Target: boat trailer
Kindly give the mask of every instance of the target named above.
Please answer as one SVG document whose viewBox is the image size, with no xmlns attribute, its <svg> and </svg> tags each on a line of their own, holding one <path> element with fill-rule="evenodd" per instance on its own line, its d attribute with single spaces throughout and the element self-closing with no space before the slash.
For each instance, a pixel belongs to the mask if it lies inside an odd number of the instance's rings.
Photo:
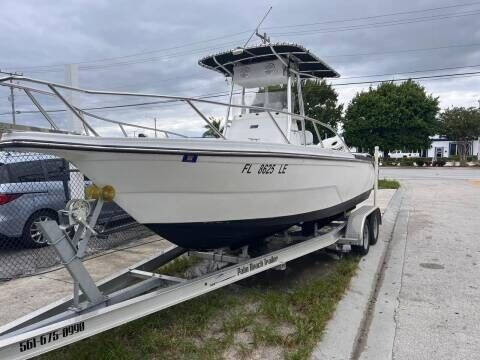
<svg viewBox="0 0 480 360">
<path fill-rule="evenodd" d="M 83 259 L 90 237 L 96 234 L 94 226 L 105 200 L 112 197 L 112 189 L 105 186 L 95 200 L 73 199 L 67 205 L 65 210 L 59 211 L 59 223 L 52 221 L 38 223 L 48 243 L 54 247 L 63 264 L 74 280 L 73 295 L 53 303 L 0 327 L 0 359 L 27 359 L 78 341 L 204 294 L 270 269 L 284 270 L 288 262 L 322 249 L 345 252 L 352 250 L 364 255 L 377 240 L 381 215 L 378 206 L 363 206 L 319 229 L 316 225 L 309 236 L 298 235 L 299 231 L 289 232 L 276 236 L 284 246 L 275 250 L 251 255 L 247 246 L 235 251 L 219 250 L 208 252 L 189 251 L 176 246 L 109 277 L 96 284 L 83 264 Z M 182 255 L 199 257 L 213 263 L 212 270 L 190 279 L 164 275 L 158 272 L 159 268 Z M 76 228 L 73 236 L 71 228 Z"/>
</svg>

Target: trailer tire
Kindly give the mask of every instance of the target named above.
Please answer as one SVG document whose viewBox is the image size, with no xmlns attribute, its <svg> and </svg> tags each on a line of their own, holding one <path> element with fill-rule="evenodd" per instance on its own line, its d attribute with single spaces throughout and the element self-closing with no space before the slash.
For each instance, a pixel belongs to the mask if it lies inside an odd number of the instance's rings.
<svg viewBox="0 0 480 360">
<path fill-rule="evenodd" d="M 302 236 L 313 236 L 315 233 L 315 221 L 312 221 L 308 222 L 304 222 L 301 227 L 302 229 Z"/>
<path fill-rule="evenodd" d="M 379 213 L 377 211 L 372 213 L 369 217 L 370 233 L 370 245 L 374 245 L 377 243 L 379 234 L 379 225 L 380 221 L 379 217 Z"/>
<path fill-rule="evenodd" d="M 362 245 L 357 245 L 353 247 L 353 250 L 358 254 L 363 256 L 367 254 L 368 254 L 370 248 L 371 236 L 370 223 L 369 219 L 366 219 L 363 227 L 362 236 Z"/>
</svg>

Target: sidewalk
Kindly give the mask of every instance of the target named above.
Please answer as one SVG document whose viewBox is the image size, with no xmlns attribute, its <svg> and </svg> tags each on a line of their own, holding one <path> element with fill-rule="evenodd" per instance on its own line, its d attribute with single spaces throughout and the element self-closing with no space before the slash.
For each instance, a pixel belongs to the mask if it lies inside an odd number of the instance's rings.
<svg viewBox="0 0 480 360">
<path fill-rule="evenodd" d="M 12 280 L 6 283 L 0 284 L 0 326 L 12 321 L 20 317 L 62 298 L 72 294 L 73 286 L 73 282 L 68 272 L 64 267 L 45 274 Z M 86 260 L 85 265 L 95 281 L 101 280 L 109 275 L 128 267 L 154 254 L 164 250 L 173 245 L 165 240 L 161 240 L 159 236 L 152 236 L 142 240 L 145 244 L 129 248 L 122 248 L 108 252 L 104 255 Z"/>
</svg>

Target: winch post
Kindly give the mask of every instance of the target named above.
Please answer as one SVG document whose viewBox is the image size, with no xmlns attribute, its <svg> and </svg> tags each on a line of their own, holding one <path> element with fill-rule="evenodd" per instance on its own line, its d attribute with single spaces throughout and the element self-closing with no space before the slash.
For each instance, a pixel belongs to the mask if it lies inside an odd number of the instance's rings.
<svg viewBox="0 0 480 360">
<path fill-rule="evenodd" d="M 74 247 L 78 248 L 77 253 L 78 258 L 82 259 L 85 254 L 88 243 L 92 234 L 91 228 L 93 229 L 97 221 L 104 203 L 103 199 L 99 198 L 96 203 L 96 205 L 92 215 L 90 218 L 89 223 L 90 228 L 86 228 L 83 224 L 79 224 L 74 236 L 72 240 Z M 73 306 L 78 309 L 79 306 L 79 284 L 77 280 L 74 280 L 73 297 Z"/>
<path fill-rule="evenodd" d="M 88 243 L 92 234 L 92 230 L 95 226 L 99 216 L 102 208 L 104 204 L 104 200 L 100 198 L 96 201 L 96 205 L 88 223 L 91 228 L 87 228 L 82 224 L 80 224 L 82 231 L 80 234 L 81 237 L 78 241 L 78 257 L 82 259 L 85 254 Z M 83 236 L 82 236 L 83 230 L 84 232 Z"/>
<path fill-rule="evenodd" d="M 61 230 L 55 221 L 47 221 L 43 222 L 39 222 L 38 225 L 44 237 L 47 239 L 47 243 L 53 246 L 65 266 L 74 280 L 78 282 L 80 288 L 87 298 L 92 304 L 97 304 L 104 301 L 105 297 L 100 291 L 84 266 L 80 258 L 78 258 L 76 249 L 66 235 Z"/>
</svg>

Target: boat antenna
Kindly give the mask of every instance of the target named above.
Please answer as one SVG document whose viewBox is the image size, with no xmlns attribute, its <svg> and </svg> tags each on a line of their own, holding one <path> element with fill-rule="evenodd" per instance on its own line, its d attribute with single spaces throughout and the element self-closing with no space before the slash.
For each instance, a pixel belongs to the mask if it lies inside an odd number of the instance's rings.
<svg viewBox="0 0 480 360">
<path fill-rule="evenodd" d="M 258 31 L 261 25 L 269 14 L 272 9 L 272 6 L 270 6 L 270 7 L 261 20 L 258 24 L 254 31 L 253 32 L 243 46 L 244 49 L 255 34 L 258 34 Z"/>
</svg>

